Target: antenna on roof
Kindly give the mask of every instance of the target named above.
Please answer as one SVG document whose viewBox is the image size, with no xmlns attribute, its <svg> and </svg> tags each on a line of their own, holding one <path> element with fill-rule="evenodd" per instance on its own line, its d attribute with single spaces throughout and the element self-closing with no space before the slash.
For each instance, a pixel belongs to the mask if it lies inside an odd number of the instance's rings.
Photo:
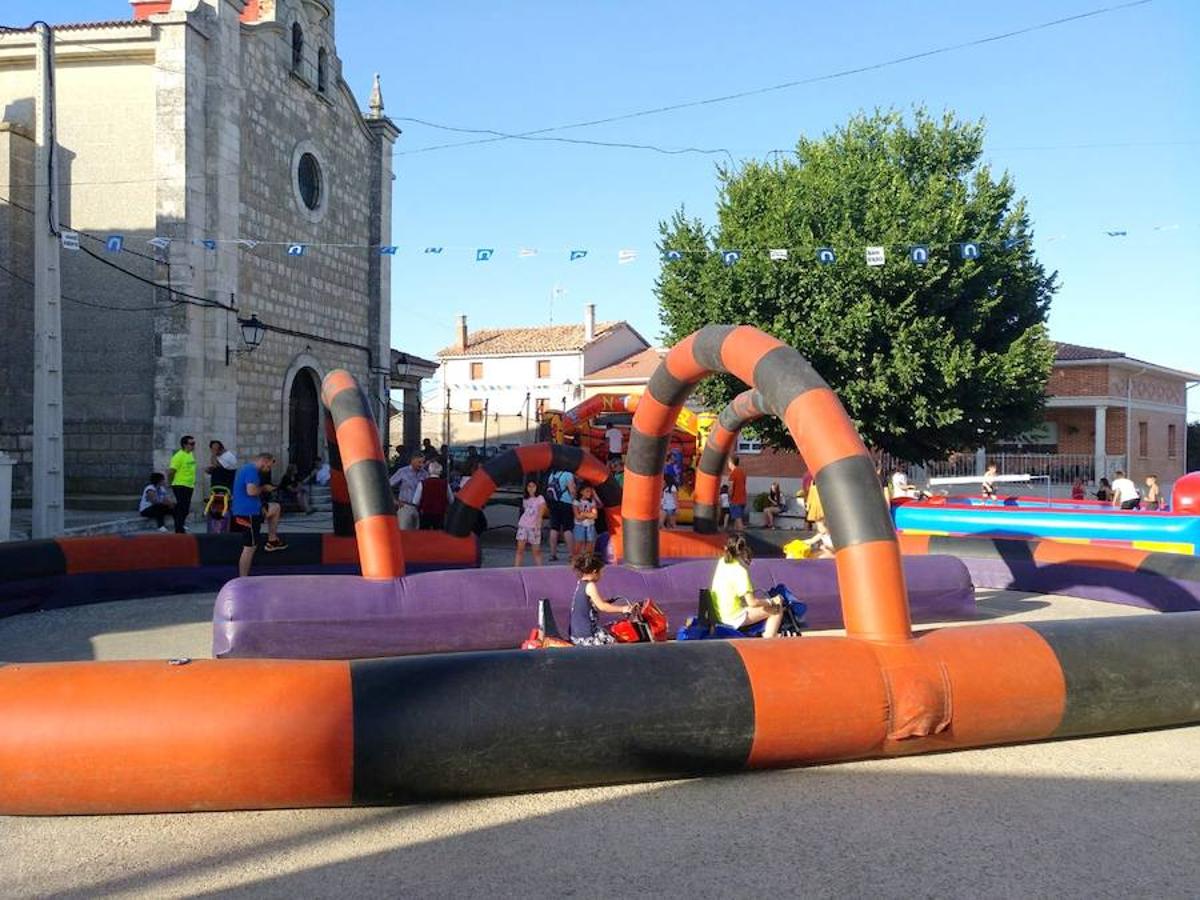
<svg viewBox="0 0 1200 900">
<path fill-rule="evenodd" d="M 565 289 L 556 282 L 550 296 L 549 324 L 553 325 L 554 304 L 556 300 L 560 301 L 566 293 Z"/>
</svg>

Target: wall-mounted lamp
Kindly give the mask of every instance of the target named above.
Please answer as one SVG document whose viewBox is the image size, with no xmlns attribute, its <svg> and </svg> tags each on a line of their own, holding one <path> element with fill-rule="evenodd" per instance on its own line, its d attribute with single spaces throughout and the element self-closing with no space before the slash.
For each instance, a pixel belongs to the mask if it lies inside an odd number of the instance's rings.
<svg viewBox="0 0 1200 900">
<path fill-rule="evenodd" d="M 226 345 L 226 365 L 230 364 L 232 354 L 251 353 L 261 345 L 267 329 L 254 313 L 249 319 L 238 318 L 238 322 L 246 349 L 235 350 Z"/>
</svg>

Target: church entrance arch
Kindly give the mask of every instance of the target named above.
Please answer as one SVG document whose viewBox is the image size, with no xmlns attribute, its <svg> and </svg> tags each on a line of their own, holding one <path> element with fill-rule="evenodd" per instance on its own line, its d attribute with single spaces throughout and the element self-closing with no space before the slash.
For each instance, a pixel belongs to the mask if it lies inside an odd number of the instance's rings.
<svg viewBox="0 0 1200 900">
<path fill-rule="evenodd" d="M 284 436 L 286 452 L 283 464 L 295 463 L 301 475 L 311 471 L 321 451 L 320 441 L 322 424 L 319 391 L 321 375 L 315 361 L 301 358 L 295 361 L 289 372 L 284 385 Z"/>
</svg>

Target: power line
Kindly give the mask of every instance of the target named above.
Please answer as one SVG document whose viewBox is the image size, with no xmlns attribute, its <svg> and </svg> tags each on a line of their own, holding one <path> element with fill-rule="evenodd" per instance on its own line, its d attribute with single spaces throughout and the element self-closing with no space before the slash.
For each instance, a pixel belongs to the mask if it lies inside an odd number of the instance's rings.
<svg viewBox="0 0 1200 900">
<path fill-rule="evenodd" d="M 113 306 L 92 301 L 86 301 L 63 294 L 60 297 L 65 301 L 87 307 L 120 312 L 141 312 L 158 310 L 164 308 L 160 306 L 128 307 Z M 33 281 L 0 264 L 0 269 L 11 277 L 31 287 L 36 286 Z"/>
<path fill-rule="evenodd" d="M 1132 0 L 1125 3 L 1109 6 L 1000 33 L 869 64 L 750 90 L 645 109 L 617 115 L 536 129 L 503 136 L 494 136 L 468 141 L 448 143 L 398 152 L 397 155 L 414 155 L 458 147 L 489 143 L 516 138 L 529 138 L 553 132 L 594 126 L 667 113 L 679 110 L 723 103 L 745 98 L 848 77 L 1007 39 L 1147 4 L 1153 0 Z M 477 129 L 483 134 L 487 129 Z M 402 117 L 399 121 L 411 121 Z"/>
<path fill-rule="evenodd" d="M 647 150 L 666 155 L 695 154 L 710 155 L 724 154 L 733 162 L 732 152 L 726 148 L 702 148 L 692 147 L 670 148 L 652 144 L 605 141 L 587 139 L 539 136 L 517 133 L 509 133 L 488 129 L 464 128 L 445 125 L 411 117 L 397 117 L 395 121 L 410 122 L 437 129 L 454 132 L 495 135 L 497 140 L 511 139 L 542 142 L 552 142 L 613 148 Z M 410 151 L 398 151 L 392 155 L 404 155 L 408 152 L 424 152 L 424 150 Z M 477 142 L 464 142 L 444 146 L 460 146 Z"/>
<path fill-rule="evenodd" d="M 215 300 L 184 292 L 169 286 L 165 286 L 152 279 L 145 277 L 119 266 L 87 248 L 80 246 L 80 251 L 109 267 L 149 286 L 166 290 L 177 297 L 180 301 L 192 305 L 215 308 L 234 313 L 240 312 L 236 305 L 227 305 Z"/>
</svg>

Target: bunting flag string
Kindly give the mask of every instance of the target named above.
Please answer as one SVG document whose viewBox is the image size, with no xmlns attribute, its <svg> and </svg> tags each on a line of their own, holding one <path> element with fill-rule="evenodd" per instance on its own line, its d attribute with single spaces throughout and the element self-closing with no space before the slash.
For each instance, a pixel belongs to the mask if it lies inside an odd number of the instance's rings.
<svg viewBox="0 0 1200 900">
<path fill-rule="evenodd" d="M 823 266 L 837 265 L 847 259 L 874 268 L 887 266 L 890 259 L 924 267 L 940 257 L 952 262 L 978 261 L 991 251 L 1008 252 L 1020 248 L 1029 238 L 1007 237 L 996 241 L 964 240 L 946 243 L 918 242 L 847 247 L 834 245 L 702 248 L 692 249 L 666 247 L 647 253 L 636 247 L 623 247 L 605 252 L 613 253 L 619 265 L 635 264 L 642 255 L 656 256 L 666 264 L 709 255 L 717 257 L 725 268 L 731 268 L 757 257 L 776 263 L 811 261 Z M 202 247 L 207 253 L 218 253 L 223 244 L 245 251 L 266 251 L 280 246 L 288 257 L 304 257 L 323 248 L 366 251 L 392 257 L 418 252 L 426 256 L 443 257 L 456 250 L 471 253 L 477 263 L 486 263 L 506 254 L 521 259 L 544 258 L 564 258 L 570 263 L 589 262 L 599 256 L 594 248 L 570 246 L 555 250 L 523 245 L 502 249 L 493 246 L 451 247 L 444 245 L 416 246 L 410 249 L 398 244 L 373 244 L 308 241 L 269 241 L 247 238 L 211 238 L 184 239 L 155 235 L 144 242 L 164 254 L 177 245 Z M 1110 228 L 1091 233 L 1114 239 L 1129 239 L 1131 235 L 1176 231 L 1183 227 L 1178 223 L 1164 223 L 1137 230 Z M 108 253 L 131 252 L 129 235 L 111 234 L 103 238 Z M 77 249 L 76 233 L 66 232 L 61 235 L 62 248 L 69 250 Z M 1041 239 L 1045 244 L 1063 240 L 1065 235 L 1055 234 Z"/>
</svg>

